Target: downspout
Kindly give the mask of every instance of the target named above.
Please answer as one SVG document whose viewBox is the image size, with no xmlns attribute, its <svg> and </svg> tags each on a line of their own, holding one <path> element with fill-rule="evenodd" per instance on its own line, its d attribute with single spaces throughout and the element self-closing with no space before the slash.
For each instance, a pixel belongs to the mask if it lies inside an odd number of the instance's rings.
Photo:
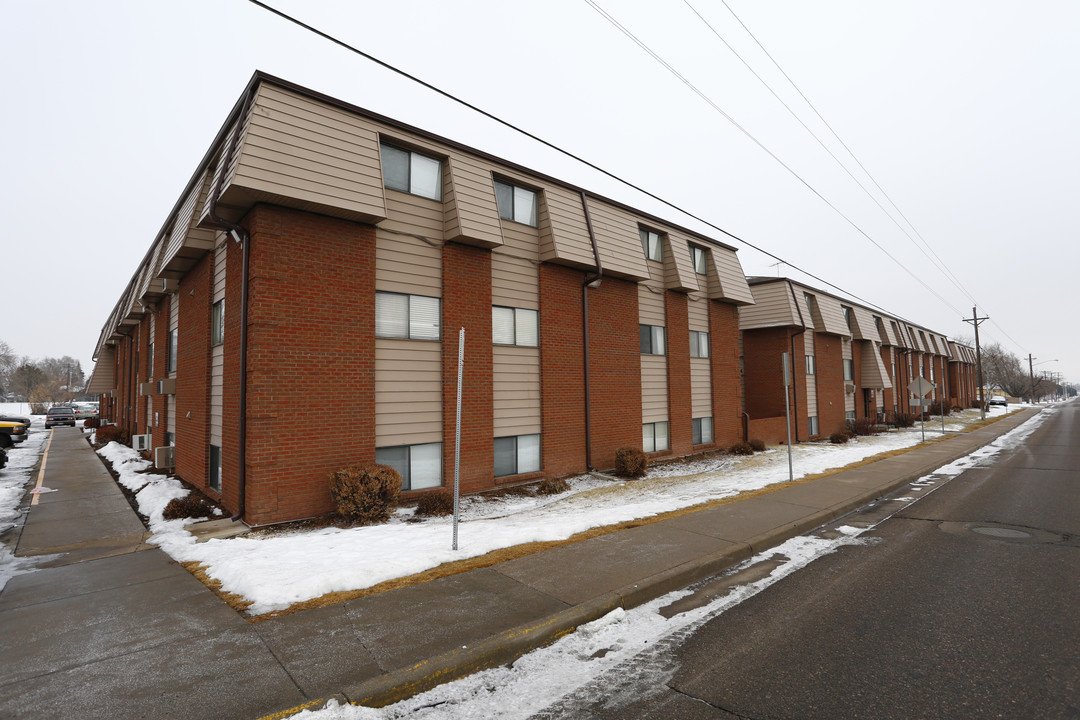
<svg viewBox="0 0 1080 720">
<path fill-rule="evenodd" d="M 798 420 L 797 384 L 795 380 L 796 371 L 794 367 L 795 347 L 795 338 L 796 336 L 805 334 L 806 330 L 805 318 L 804 318 L 792 284 L 787 282 L 792 298 L 793 302 L 798 313 L 801 329 L 796 332 L 790 334 L 790 347 L 792 362 L 791 375 L 792 373 L 792 400 L 793 410 L 795 417 L 795 441 L 800 443 L 797 418 Z"/>
<path fill-rule="evenodd" d="M 589 318 L 588 289 L 599 287 L 602 280 L 603 270 L 598 247 L 585 192 L 581 191 L 581 198 L 587 229 L 593 252 L 596 271 L 587 274 L 582 284 L 583 324 L 583 340 L 584 381 L 585 437 L 586 465 L 588 470 L 593 470 L 591 436 L 591 401 L 589 335 Z"/>
<path fill-rule="evenodd" d="M 209 217 L 217 225 L 226 229 L 235 242 L 240 243 L 242 250 L 241 300 L 240 377 L 238 462 L 239 468 L 238 481 L 238 504 L 236 513 L 230 518 L 234 522 L 243 518 L 246 508 L 247 382 L 249 278 L 250 256 L 250 236 L 245 228 L 218 215 L 217 208 L 225 175 L 232 162 L 245 119 L 252 104 L 256 86 L 252 85 L 237 118 L 235 131 L 230 138 L 228 147 L 221 160 L 221 170 L 210 193 Z"/>
</svg>

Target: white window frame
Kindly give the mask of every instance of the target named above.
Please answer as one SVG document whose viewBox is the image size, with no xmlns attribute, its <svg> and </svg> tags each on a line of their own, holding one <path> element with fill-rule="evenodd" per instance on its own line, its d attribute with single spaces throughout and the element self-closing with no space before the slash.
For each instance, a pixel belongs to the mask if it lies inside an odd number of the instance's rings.
<svg viewBox="0 0 1080 720">
<path fill-rule="evenodd" d="M 443 486 L 442 469 L 442 442 L 436 443 L 421 443 L 410 445 L 389 446 L 376 449 L 376 462 L 394 467 L 402 477 L 402 491 L 418 490 L 439 487 Z M 423 484 L 417 487 L 414 478 L 414 469 L 416 465 L 413 458 L 413 453 L 421 450 L 428 451 L 436 447 L 438 448 L 438 461 L 435 465 L 437 472 L 437 477 L 423 479 Z M 405 462 L 403 466 L 380 457 L 380 453 L 391 451 L 397 451 L 405 449 Z"/>
<path fill-rule="evenodd" d="M 692 419 L 692 445 L 699 445 L 710 444 L 714 442 L 713 427 L 713 419 L 710 415 L 709 417 L 695 418 Z"/>
<path fill-rule="evenodd" d="M 854 382 L 854 360 L 851 358 L 843 358 L 844 381 L 849 382 Z"/>
<path fill-rule="evenodd" d="M 663 249 L 662 234 L 652 230 L 639 226 L 639 233 L 641 238 L 643 250 L 646 259 L 661 262 L 663 261 Z"/>
<path fill-rule="evenodd" d="M 805 356 L 806 372 L 807 375 L 816 375 L 816 359 L 815 355 L 809 354 Z"/>
<path fill-rule="evenodd" d="M 224 299 L 220 299 L 212 304 L 211 323 L 211 347 L 223 345 L 224 339 Z"/>
<path fill-rule="evenodd" d="M 492 305 L 492 333 L 493 343 L 499 345 L 530 347 L 538 347 L 539 341 L 539 324 L 538 311 L 529 309 Z M 509 323 L 510 337 L 500 337 L 497 332 L 497 326 Z"/>
<path fill-rule="evenodd" d="M 808 416 L 808 426 L 809 432 L 807 433 L 811 436 L 819 435 L 819 427 L 818 416 Z"/>
<path fill-rule="evenodd" d="M 668 421 L 656 421 L 658 422 L 643 423 L 642 429 L 643 435 L 643 452 L 649 453 L 666 451 L 670 449 L 670 430 Z M 663 438 L 664 444 L 662 447 L 657 444 L 657 435 L 656 431 L 662 427 L 663 431 Z"/>
<path fill-rule="evenodd" d="M 662 326 L 658 326 L 643 324 L 639 324 L 639 337 L 641 354 L 662 356 L 666 354 L 666 347 L 665 328 Z"/>
<path fill-rule="evenodd" d="M 514 461 L 512 471 L 500 473 L 496 467 L 494 477 L 506 477 L 528 473 L 539 472 L 541 468 L 542 456 L 541 451 L 542 447 L 540 434 L 524 434 L 526 435 L 495 437 L 493 444 L 513 442 L 513 451 Z"/>
<path fill-rule="evenodd" d="M 689 245 L 692 264 L 694 268 L 695 273 L 702 275 L 707 275 L 707 249 L 693 244 Z"/>
<path fill-rule="evenodd" d="M 376 338 L 384 338 L 437 341 L 441 339 L 441 298 L 392 292 L 376 291 Z M 405 314 L 402 331 L 395 331 L 389 318 L 380 319 L 380 304 L 402 302 L 395 298 L 405 298 Z M 430 304 L 434 304 L 435 322 L 433 329 L 429 324 L 413 318 L 425 310 L 431 311 Z"/>
<path fill-rule="evenodd" d="M 384 186 L 389 189 L 407 193 L 437 201 L 441 201 L 441 190 L 443 166 L 442 160 L 410 150 L 388 142 L 380 142 L 380 151 L 382 159 L 383 178 Z M 408 155 L 408 160 L 405 186 L 399 186 L 388 181 L 386 172 L 388 163 L 386 148 Z M 414 171 L 420 163 L 436 163 L 437 167 L 434 194 L 426 192 L 414 182 Z"/>
<path fill-rule="evenodd" d="M 538 227 L 538 210 L 539 192 L 504 180 L 493 179 L 498 210 L 500 218 L 532 227 Z M 499 201 L 504 196 L 509 202 L 509 207 L 506 207 L 506 201 Z M 501 194 L 500 190 L 506 194 Z"/>
<path fill-rule="evenodd" d="M 709 332 L 689 330 L 690 346 L 690 358 L 706 358 L 710 357 Z"/>
<path fill-rule="evenodd" d="M 177 371 L 178 337 L 178 329 L 173 329 L 169 331 L 167 341 L 167 352 L 166 373 L 173 373 Z"/>
<path fill-rule="evenodd" d="M 222 492 L 222 456 L 221 447 L 210 443 L 208 461 L 209 469 L 208 488 L 217 492 Z M 217 462 L 213 462 L 216 450 Z"/>
</svg>

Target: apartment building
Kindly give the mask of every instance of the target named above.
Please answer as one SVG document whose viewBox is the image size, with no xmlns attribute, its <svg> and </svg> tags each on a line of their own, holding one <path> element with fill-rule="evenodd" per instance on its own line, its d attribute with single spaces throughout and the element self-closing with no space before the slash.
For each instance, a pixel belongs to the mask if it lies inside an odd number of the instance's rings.
<svg viewBox="0 0 1080 720">
<path fill-rule="evenodd" d="M 748 278 L 755 302 L 740 309 L 748 434 L 772 443 L 786 441 L 785 391 L 781 361 L 784 352 L 790 356 L 791 385 L 786 394 L 791 419 L 793 442 L 841 431 L 849 421 L 864 418 L 882 419 L 892 412 L 919 412 L 910 390 L 911 381 L 921 376 L 937 386 L 927 398 L 967 408 L 971 403 L 971 364 L 962 347 L 937 333 L 787 278 Z"/>
<path fill-rule="evenodd" d="M 739 363 L 739 308 L 755 302 L 732 246 L 494 156 L 261 73 L 256 72 L 158 233 L 101 331 L 90 391 L 102 393 L 101 416 L 124 427 L 148 454 L 253 526 L 307 517 L 331 510 L 327 475 L 346 464 L 379 461 L 399 469 L 407 495 L 453 483 L 459 351 L 463 351 L 460 478 L 465 493 L 613 466 L 616 448 L 635 445 L 658 457 L 723 447 L 743 438 L 743 403 Z"/>
</svg>

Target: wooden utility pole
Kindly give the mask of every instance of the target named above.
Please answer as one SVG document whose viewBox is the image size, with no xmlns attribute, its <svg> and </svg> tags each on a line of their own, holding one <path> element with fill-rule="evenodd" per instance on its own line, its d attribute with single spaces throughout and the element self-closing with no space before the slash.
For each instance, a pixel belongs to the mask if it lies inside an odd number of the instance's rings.
<svg viewBox="0 0 1080 720">
<path fill-rule="evenodd" d="M 984 396 L 982 367 L 981 362 L 981 351 L 979 337 L 979 325 L 984 321 L 989 319 L 989 317 L 977 317 L 977 310 L 974 306 L 972 319 L 962 318 L 964 322 L 972 323 L 974 327 L 975 340 L 976 346 L 977 372 L 977 377 L 981 419 L 985 419 L 985 410 L 986 408 Z"/>
</svg>

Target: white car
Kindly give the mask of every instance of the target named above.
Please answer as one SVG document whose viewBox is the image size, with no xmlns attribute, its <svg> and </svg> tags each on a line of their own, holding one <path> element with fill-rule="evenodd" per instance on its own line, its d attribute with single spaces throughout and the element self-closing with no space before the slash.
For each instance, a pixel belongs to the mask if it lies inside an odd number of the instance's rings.
<svg viewBox="0 0 1080 720">
<path fill-rule="evenodd" d="M 1007 398 L 1003 396 L 994 396 L 989 399 L 988 404 L 990 406 L 1001 406 L 1007 408 L 1008 404 Z"/>
<path fill-rule="evenodd" d="M 97 418 L 99 415 L 99 406 L 97 403 L 83 402 L 73 404 L 75 416 L 77 420 L 84 420 L 90 418 Z"/>
</svg>

